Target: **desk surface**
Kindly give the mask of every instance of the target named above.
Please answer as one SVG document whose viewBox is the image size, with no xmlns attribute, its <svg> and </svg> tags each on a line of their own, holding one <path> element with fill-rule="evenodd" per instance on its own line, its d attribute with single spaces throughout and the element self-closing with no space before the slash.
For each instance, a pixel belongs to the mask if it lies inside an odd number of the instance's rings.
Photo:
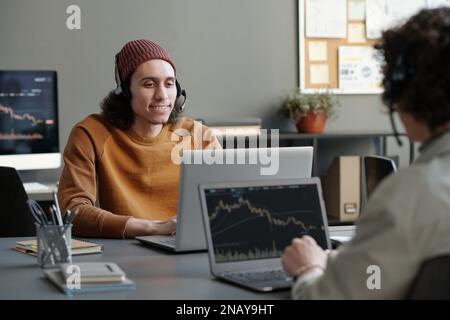
<svg viewBox="0 0 450 320">
<path fill-rule="evenodd" d="M 210 274 L 207 252 L 175 254 L 144 246 L 134 240 L 116 240 L 92 239 L 91 241 L 104 244 L 104 252 L 100 254 L 73 256 L 73 262 L 98 261 L 107 261 L 116 262 L 136 284 L 136 289 L 114 292 L 74 294 L 73 299 L 165 299 L 169 300 L 178 299 L 194 300 L 231 299 L 237 300 L 252 299 L 256 300 L 269 299 L 290 299 L 290 291 L 283 291 L 268 293 L 259 293 L 248 290 L 214 279 Z M 16 240 L 27 238 L 0 238 L 0 299 L 68 299 L 68 297 L 48 281 L 44 275 L 44 271 L 37 266 L 36 258 L 13 250 Z"/>
</svg>

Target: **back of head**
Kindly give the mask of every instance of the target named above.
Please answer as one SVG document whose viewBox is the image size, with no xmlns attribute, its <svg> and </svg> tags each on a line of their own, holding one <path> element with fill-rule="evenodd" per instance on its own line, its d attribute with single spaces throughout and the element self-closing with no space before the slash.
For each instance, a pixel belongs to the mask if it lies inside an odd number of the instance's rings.
<svg viewBox="0 0 450 320">
<path fill-rule="evenodd" d="M 383 69 L 384 77 L 383 83 L 385 88 L 383 99 L 387 105 L 393 105 L 401 102 L 402 110 L 425 122 L 430 129 L 434 130 L 450 121 L 450 8 L 444 7 L 435 9 L 425 9 L 409 19 L 406 23 L 396 28 L 385 31 L 380 42 L 375 47 L 381 50 L 384 56 L 385 64 Z"/>
</svg>

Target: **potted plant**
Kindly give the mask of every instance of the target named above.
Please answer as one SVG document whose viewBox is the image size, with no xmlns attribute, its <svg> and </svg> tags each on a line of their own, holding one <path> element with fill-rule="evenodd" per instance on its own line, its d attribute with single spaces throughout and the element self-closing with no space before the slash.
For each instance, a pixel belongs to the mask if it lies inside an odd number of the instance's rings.
<svg viewBox="0 0 450 320">
<path fill-rule="evenodd" d="M 327 91 L 313 94 L 302 94 L 298 88 L 285 97 L 280 112 L 282 116 L 292 119 L 297 128 L 298 132 L 303 133 L 322 133 L 325 127 L 326 121 L 336 115 L 336 109 L 339 105 L 339 103 L 335 96 L 331 94 Z"/>
</svg>

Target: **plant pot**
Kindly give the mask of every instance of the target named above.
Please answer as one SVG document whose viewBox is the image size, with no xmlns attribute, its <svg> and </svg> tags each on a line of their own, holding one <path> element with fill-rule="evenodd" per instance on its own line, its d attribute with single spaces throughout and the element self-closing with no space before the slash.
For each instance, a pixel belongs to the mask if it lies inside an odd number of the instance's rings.
<svg viewBox="0 0 450 320">
<path fill-rule="evenodd" d="M 306 116 L 302 117 L 297 121 L 296 126 L 299 133 L 322 133 L 324 130 L 326 122 L 327 117 L 322 113 L 316 114 L 312 112 L 308 112 Z"/>
</svg>

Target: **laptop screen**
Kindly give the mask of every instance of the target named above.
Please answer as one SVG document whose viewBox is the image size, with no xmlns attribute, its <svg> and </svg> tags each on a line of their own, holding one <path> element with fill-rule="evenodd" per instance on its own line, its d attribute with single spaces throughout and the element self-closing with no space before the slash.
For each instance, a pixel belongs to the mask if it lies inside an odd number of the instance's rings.
<svg viewBox="0 0 450 320">
<path fill-rule="evenodd" d="M 307 234 L 313 237 L 322 248 L 327 249 L 327 242 L 325 230 L 326 226 L 322 214 L 317 184 L 290 184 L 286 185 L 258 186 L 254 187 L 217 188 L 205 189 L 205 196 L 208 213 L 210 228 L 216 263 L 274 258 L 281 256 L 285 247 L 289 245 L 293 238 Z"/>
</svg>

